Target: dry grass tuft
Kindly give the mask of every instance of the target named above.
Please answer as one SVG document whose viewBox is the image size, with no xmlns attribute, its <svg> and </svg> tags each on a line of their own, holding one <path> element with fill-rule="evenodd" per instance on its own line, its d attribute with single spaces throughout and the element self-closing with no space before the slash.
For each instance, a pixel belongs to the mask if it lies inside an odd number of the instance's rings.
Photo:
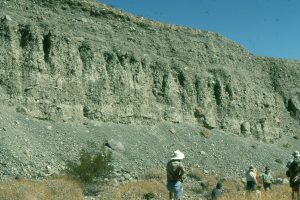
<svg viewBox="0 0 300 200">
<path fill-rule="evenodd" d="M 224 191 L 228 193 L 242 191 L 245 189 L 245 186 L 240 179 L 230 179 L 223 182 Z"/>
<path fill-rule="evenodd" d="M 287 185 L 284 186 L 280 185 L 274 185 L 272 190 L 267 192 L 262 190 L 261 191 L 261 199 L 266 200 L 290 200 L 291 198 L 291 190 L 289 186 Z M 238 192 L 225 193 L 223 199 L 221 200 L 258 200 L 257 196 L 253 193 L 248 193 L 244 191 L 236 191 Z"/>
<path fill-rule="evenodd" d="M 152 169 L 145 173 L 144 178 L 146 180 L 151 180 L 153 179 L 158 181 L 162 181 L 166 179 L 166 174 L 165 170 L 157 169 Z"/>
<path fill-rule="evenodd" d="M 21 180 L 11 180 L 0 182 L 0 199 L 3 200 L 54 200 L 52 199 L 59 200 L 64 200 L 68 199 L 77 200 L 84 200 L 83 192 L 81 184 L 76 180 L 66 177 L 61 177 L 59 178 L 51 179 L 43 181 Z"/>
<path fill-rule="evenodd" d="M 147 199 L 147 196 L 154 196 L 154 199 L 167 199 L 168 197 L 168 192 L 166 188 L 166 175 L 165 170 L 159 169 L 153 169 L 145 173 L 144 178 L 143 180 L 127 182 L 114 187 L 110 186 L 104 186 L 102 189 L 102 199 L 108 199 L 106 200 L 113 199 L 117 200 L 126 199 Z"/>
<path fill-rule="evenodd" d="M 132 199 L 132 200 L 139 199 L 145 199 L 145 194 L 153 194 L 155 199 L 159 200 L 168 199 L 168 192 L 166 188 L 165 183 L 159 182 L 155 180 L 148 181 L 138 181 L 126 183 L 115 187 L 107 186 L 103 189 L 101 199 L 106 200 L 115 199 L 113 200 Z M 238 180 L 227 180 L 223 182 L 224 184 L 224 194 L 222 200 L 258 200 L 256 193 L 247 193 L 241 186 Z M 273 190 L 267 192 L 261 189 L 260 191 L 261 195 L 261 199 L 266 200 L 289 200 L 291 195 L 291 190 L 288 185 L 273 185 Z M 185 190 L 185 194 L 188 194 L 190 200 L 196 199 L 199 200 L 200 195 L 195 193 L 189 189 L 189 185 L 187 183 L 183 183 Z M 215 183 L 215 179 L 211 178 L 212 182 L 209 184 Z"/>
<path fill-rule="evenodd" d="M 191 168 L 190 172 L 187 175 L 192 178 L 198 181 L 206 180 L 207 182 L 212 183 L 216 182 L 217 181 L 217 177 L 215 176 L 210 175 L 206 173 L 205 172 L 203 169 L 199 168 Z"/>
<path fill-rule="evenodd" d="M 41 181 L 25 180 L 10 180 L 0 182 L 0 199 L 3 200 L 79 200 L 84 200 L 84 198 L 82 186 L 79 180 L 69 177 L 59 177 Z M 166 186 L 166 178 L 162 169 L 156 169 L 148 172 L 144 180 L 134 181 L 119 184 L 118 186 L 105 185 L 101 187 L 101 200 L 121 200 L 125 199 L 132 200 L 153 198 L 159 200 L 163 200 L 168 199 L 168 192 Z M 224 192 L 222 200 L 257 200 L 257 196 L 249 194 L 245 191 L 244 186 L 240 179 L 222 179 Z M 271 191 L 266 192 L 261 188 L 261 199 L 266 200 L 289 200 L 291 196 L 291 188 L 287 185 L 273 185 Z M 210 192 L 220 178 L 207 174 L 201 168 L 193 168 L 188 174 L 190 177 L 207 183 L 206 191 Z M 190 185 L 189 182 L 184 182 L 183 185 L 185 194 L 187 195 L 185 199 L 194 200 L 200 200 L 200 194 L 204 191 L 197 193 L 197 185 Z M 281 174 L 277 174 L 274 176 L 281 176 Z"/>
<path fill-rule="evenodd" d="M 138 181 L 130 182 L 123 184 L 114 187 L 110 186 L 103 187 L 102 194 L 102 199 L 108 200 L 111 199 L 117 200 L 126 199 L 143 199 L 144 196 L 149 193 L 154 194 L 156 200 L 157 199 L 168 199 L 168 192 L 166 188 L 166 184 L 155 180 L 152 180 L 148 181 Z"/>
</svg>

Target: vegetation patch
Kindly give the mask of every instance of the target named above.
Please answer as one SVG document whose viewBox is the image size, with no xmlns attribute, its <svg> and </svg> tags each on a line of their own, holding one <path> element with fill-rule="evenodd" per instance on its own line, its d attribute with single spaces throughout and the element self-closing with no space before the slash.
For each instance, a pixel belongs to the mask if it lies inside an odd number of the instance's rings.
<svg viewBox="0 0 300 200">
<path fill-rule="evenodd" d="M 112 152 L 106 149 L 104 145 L 102 145 L 99 151 L 95 143 L 89 143 L 87 149 L 83 149 L 81 150 L 80 155 L 79 162 L 71 162 L 71 161 L 67 163 L 67 174 L 72 175 L 79 178 L 82 182 L 87 183 L 93 181 L 93 179 L 98 178 L 104 178 L 109 176 L 113 170 L 113 165 L 111 164 L 112 160 Z"/>
<path fill-rule="evenodd" d="M 151 170 L 145 173 L 144 178 L 146 180 L 150 180 L 155 179 L 153 180 L 161 181 L 165 179 L 166 179 L 166 175 L 165 171 L 163 171 L 158 169 L 154 169 L 152 170 Z"/>
<path fill-rule="evenodd" d="M 76 200 L 84 200 L 83 190 L 80 181 L 73 178 L 67 177 L 60 177 L 58 178 L 54 178 L 41 181 L 37 181 L 24 179 L 20 180 L 9 180 L 0 182 L 0 199 L 3 200 L 52 200 L 65 200 L 69 199 Z"/>
<path fill-rule="evenodd" d="M 287 143 L 282 146 L 286 148 L 291 148 L 293 146 L 291 144 Z"/>
<path fill-rule="evenodd" d="M 201 135 L 206 138 L 208 139 L 210 137 L 210 133 L 208 129 L 204 129 L 200 132 L 200 136 Z"/>
</svg>

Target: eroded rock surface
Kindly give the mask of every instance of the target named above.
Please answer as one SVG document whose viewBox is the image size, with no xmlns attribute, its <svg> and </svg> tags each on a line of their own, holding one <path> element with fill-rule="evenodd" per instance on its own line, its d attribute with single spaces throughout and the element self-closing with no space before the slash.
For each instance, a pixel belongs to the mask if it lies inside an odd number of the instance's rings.
<svg viewBox="0 0 300 200">
<path fill-rule="evenodd" d="M 252 136 L 262 140 L 269 141 L 285 135 L 295 134 L 294 124 L 300 123 L 300 62 L 288 60 L 254 56 L 240 45 L 216 33 L 169 25 L 144 19 L 93 1 L 49 1 L 38 2 L 29 0 L 25 1 L 4 0 L 0 7 L 1 12 L 0 31 L 0 83 L 1 99 L 4 103 L 18 105 L 19 112 L 41 119 L 60 121 L 91 119 L 106 122 L 142 124 L 153 124 L 163 121 L 179 123 L 184 122 L 198 123 L 210 129 L 216 128 L 239 135 Z"/>
</svg>

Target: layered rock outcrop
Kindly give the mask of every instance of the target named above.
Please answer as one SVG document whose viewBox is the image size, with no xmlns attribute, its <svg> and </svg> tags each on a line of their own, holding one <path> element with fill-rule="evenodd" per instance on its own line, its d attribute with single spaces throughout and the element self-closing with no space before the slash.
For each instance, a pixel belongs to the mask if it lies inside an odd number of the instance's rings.
<svg viewBox="0 0 300 200">
<path fill-rule="evenodd" d="M 85 118 L 120 123 L 157 123 L 161 121 L 201 123 L 208 128 L 218 128 L 235 134 L 249 136 L 268 141 L 286 134 L 294 134 L 300 121 L 300 62 L 296 61 L 254 56 L 240 45 L 215 33 L 159 23 L 134 16 L 119 10 L 91 1 L 49 1 L 38 2 L 27 0 L 18 2 L 6 0 L 0 7 L 1 12 L 0 31 L 0 89 L 2 102 L 18 105 L 18 111 L 41 119 L 54 120 L 81 120 Z"/>
</svg>

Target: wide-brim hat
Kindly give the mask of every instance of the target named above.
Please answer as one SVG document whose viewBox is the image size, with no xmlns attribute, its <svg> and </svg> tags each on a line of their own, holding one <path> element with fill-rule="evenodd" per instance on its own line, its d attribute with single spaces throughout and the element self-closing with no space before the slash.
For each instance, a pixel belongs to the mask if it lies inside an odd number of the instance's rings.
<svg viewBox="0 0 300 200">
<path fill-rule="evenodd" d="M 174 150 L 173 156 L 172 154 L 171 160 L 181 160 L 185 158 L 184 153 L 183 154 L 180 150 L 176 150 L 175 152 Z"/>
</svg>

